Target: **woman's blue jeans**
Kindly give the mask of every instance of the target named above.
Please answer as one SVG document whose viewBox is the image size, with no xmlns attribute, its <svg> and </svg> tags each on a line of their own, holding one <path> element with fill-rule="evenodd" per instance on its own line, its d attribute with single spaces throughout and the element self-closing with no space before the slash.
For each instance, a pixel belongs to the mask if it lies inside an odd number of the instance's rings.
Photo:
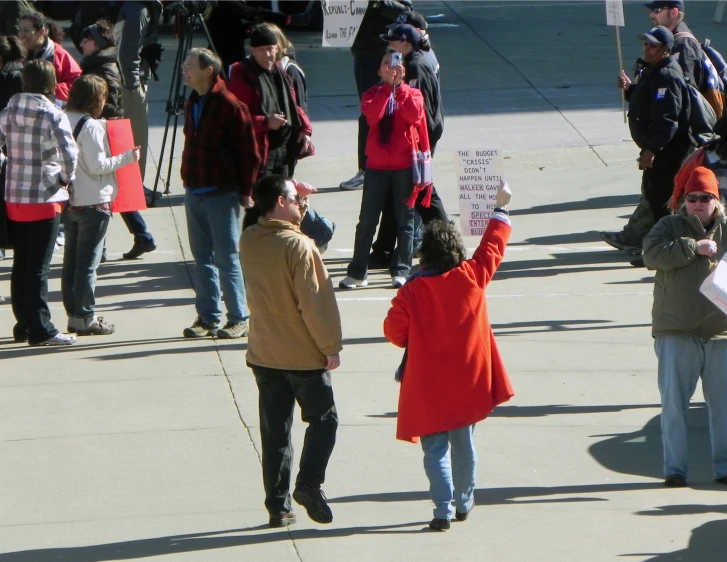
<svg viewBox="0 0 727 562">
<path fill-rule="evenodd" d="M 477 457 L 473 439 L 474 424 L 455 430 L 422 436 L 420 440 L 424 454 L 424 468 L 430 483 L 430 495 L 435 507 L 433 514 L 434 518 L 450 520 L 453 516 L 454 512 L 451 504 L 453 499 L 457 513 L 467 513 L 473 506 L 476 475 Z"/>
</svg>

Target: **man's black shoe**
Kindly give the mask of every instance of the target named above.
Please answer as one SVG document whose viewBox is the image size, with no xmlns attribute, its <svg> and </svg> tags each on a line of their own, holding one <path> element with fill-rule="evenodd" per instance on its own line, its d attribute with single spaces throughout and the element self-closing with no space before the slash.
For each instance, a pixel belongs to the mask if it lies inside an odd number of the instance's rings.
<svg viewBox="0 0 727 562">
<path fill-rule="evenodd" d="M 310 486 L 300 486 L 295 489 L 293 493 L 293 498 L 297 503 L 305 508 L 310 519 L 317 523 L 326 524 L 331 523 L 333 519 L 332 513 L 328 505 L 324 494 L 321 489 Z"/>
<path fill-rule="evenodd" d="M 148 242 L 143 242 L 135 241 L 132 249 L 128 252 L 123 254 L 123 258 L 127 260 L 136 259 L 145 253 L 151 252 L 157 249 L 156 243 L 153 240 Z"/>
<path fill-rule="evenodd" d="M 685 477 L 679 474 L 672 474 L 674 475 L 667 476 L 664 483 L 665 487 L 687 487 L 688 485 Z"/>
<path fill-rule="evenodd" d="M 630 261 L 630 264 L 635 267 L 640 268 L 646 267 L 644 261 L 643 256 L 640 256 Z"/>
<path fill-rule="evenodd" d="M 269 520 L 269 527 L 274 528 L 286 527 L 286 526 L 297 523 L 296 515 L 295 515 L 292 510 L 287 512 L 282 512 L 270 515 Z"/>
</svg>

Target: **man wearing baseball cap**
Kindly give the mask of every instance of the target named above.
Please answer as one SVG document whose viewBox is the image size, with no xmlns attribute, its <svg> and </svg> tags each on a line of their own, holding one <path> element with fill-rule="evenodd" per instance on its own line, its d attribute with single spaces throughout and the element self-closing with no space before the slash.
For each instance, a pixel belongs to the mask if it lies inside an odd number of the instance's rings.
<svg viewBox="0 0 727 562">
<path fill-rule="evenodd" d="M 689 118 L 690 114 L 689 95 L 683 73 L 671 51 L 674 46 L 674 36 L 665 26 L 657 26 L 637 37 L 644 42 L 643 58 L 647 66 L 634 84 L 622 69 L 617 85 L 625 91 L 625 96 L 629 103 L 628 121 L 632 138 L 640 150 L 639 167 L 643 171 L 641 191 L 649 206 L 655 222 L 669 213 L 666 205 L 673 191 L 674 178 L 685 156 L 693 148 L 689 132 Z M 640 231 L 638 240 L 627 240 L 624 235 L 627 229 L 634 233 L 633 223 L 639 218 L 634 212 L 624 232 L 601 232 L 602 239 L 615 248 L 633 253 L 640 249 L 646 232 Z M 632 265 L 643 265 L 635 261 Z"/>
<path fill-rule="evenodd" d="M 711 64 L 706 54 L 702 49 L 699 41 L 692 33 L 684 21 L 685 17 L 685 6 L 683 0 L 661 0 L 644 4 L 649 10 L 649 16 L 654 27 L 662 25 L 674 34 L 674 44 L 672 52 L 677 58 L 685 77 L 702 93 L 713 108 L 718 117 L 722 115 L 724 107 L 724 100 L 719 91 L 719 77 L 710 71 Z"/>
</svg>

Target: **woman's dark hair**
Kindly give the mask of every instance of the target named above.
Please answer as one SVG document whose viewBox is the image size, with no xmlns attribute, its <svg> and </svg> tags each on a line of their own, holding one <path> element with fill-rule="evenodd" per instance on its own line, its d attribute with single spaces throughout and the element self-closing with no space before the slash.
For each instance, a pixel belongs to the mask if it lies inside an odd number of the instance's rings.
<svg viewBox="0 0 727 562">
<path fill-rule="evenodd" d="M 65 35 L 61 26 L 56 22 L 47 18 L 46 16 L 39 12 L 27 12 L 22 14 L 19 21 L 25 20 L 30 21 L 36 30 L 46 29 L 48 38 L 55 42 L 60 42 L 64 39 Z"/>
<path fill-rule="evenodd" d="M 72 85 L 69 93 L 66 107 L 67 111 L 73 111 L 89 115 L 94 118 L 98 118 L 101 114 L 108 95 L 108 87 L 105 80 L 97 75 L 87 74 L 79 77 Z"/>
<path fill-rule="evenodd" d="M 26 62 L 22 74 L 23 92 L 47 95 L 53 95 L 56 87 L 56 75 L 54 66 L 48 61 L 37 59 Z"/>
<path fill-rule="evenodd" d="M 0 36 L 0 57 L 4 65 L 10 62 L 23 61 L 27 55 L 26 49 L 25 49 L 17 36 Z"/>
<path fill-rule="evenodd" d="M 422 37 L 417 46 L 415 47 L 419 50 L 426 51 L 430 51 L 431 49 L 431 43 L 430 43 L 428 35 L 424 32 L 422 32 Z"/>
<path fill-rule="evenodd" d="M 447 221 L 435 220 L 425 226 L 422 239 L 420 263 L 424 269 L 444 273 L 460 265 L 466 258 L 466 253 L 463 241 L 455 226 Z"/>
<path fill-rule="evenodd" d="M 281 175 L 270 175 L 262 178 L 256 183 L 253 189 L 253 198 L 255 203 L 254 207 L 246 210 L 243 222 L 243 230 L 250 226 L 257 223 L 257 219 L 270 213 L 275 207 L 280 196 L 287 196 L 288 191 L 287 184 L 288 178 Z"/>
<path fill-rule="evenodd" d="M 108 47 L 112 47 L 116 46 L 116 41 L 114 33 L 114 27 L 108 19 L 100 19 L 93 24 L 96 28 L 102 38 L 108 42 Z M 91 32 L 91 26 L 88 26 L 83 30 L 81 35 L 82 39 L 90 39 L 96 41 Z M 101 48 L 100 44 L 98 48 Z"/>
</svg>

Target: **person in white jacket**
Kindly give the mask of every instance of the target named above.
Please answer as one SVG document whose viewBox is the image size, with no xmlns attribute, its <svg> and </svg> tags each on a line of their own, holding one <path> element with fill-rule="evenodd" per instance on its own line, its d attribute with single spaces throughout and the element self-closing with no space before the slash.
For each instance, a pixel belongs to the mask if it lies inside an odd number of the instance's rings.
<svg viewBox="0 0 727 562">
<path fill-rule="evenodd" d="M 68 316 L 68 332 L 75 333 L 79 336 L 112 334 L 115 330 L 114 325 L 106 323 L 102 317 L 96 316 L 94 295 L 97 269 L 99 265 L 105 237 L 112 213 L 112 204 L 118 192 L 118 186 L 114 172 L 127 165 L 140 160 L 140 148 L 136 147 L 116 156 L 111 156 L 108 140 L 105 121 L 99 119 L 107 96 L 107 85 L 103 79 L 94 75 L 85 75 L 78 78 L 71 88 L 66 110 L 78 145 L 79 155 L 75 178 L 70 190 L 70 200 L 62 215 L 66 238 L 61 283 L 64 307 Z"/>
</svg>

